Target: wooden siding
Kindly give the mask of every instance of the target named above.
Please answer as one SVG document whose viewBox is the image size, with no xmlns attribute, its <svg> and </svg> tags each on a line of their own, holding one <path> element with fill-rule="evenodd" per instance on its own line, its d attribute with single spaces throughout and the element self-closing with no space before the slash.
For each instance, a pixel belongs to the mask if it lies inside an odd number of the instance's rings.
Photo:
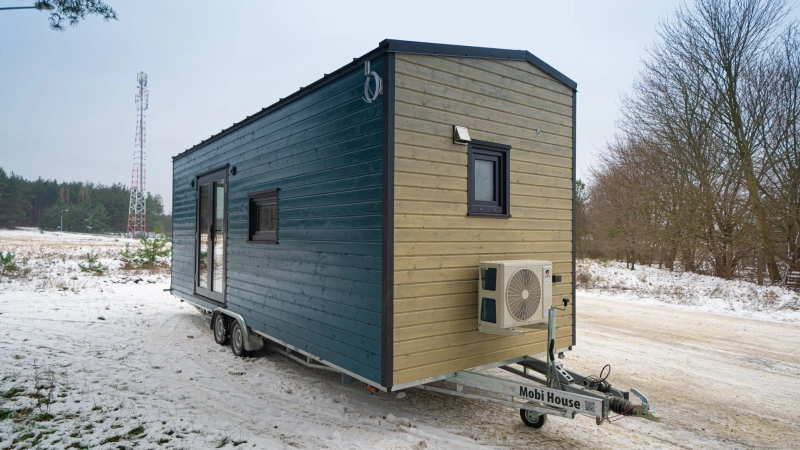
<svg viewBox="0 0 800 450">
<path fill-rule="evenodd" d="M 398 54 L 396 58 L 394 301 L 394 385 L 544 351 L 547 332 L 537 332 L 519 337 L 501 337 L 477 332 L 477 284 L 479 260 L 536 259 L 553 261 L 553 271 L 564 278 L 552 288 L 554 303 L 572 296 L 572 117 L 573 91 L 527 62 Z M 467 217 L 467 147 L 452 144 L 452 125 L 467 126 L 472 139 L 511 145 L 511 219 Z M 557 348 L 572 345 L 572 309 L 558 314 Z"/>
<path fill-rule="evenodd" d="M 174 161 L 174 223 L 173 292 L 177 296 L 204 303 L 192 296 L 195 217 L 195 190 L 189 184 L 193 177 L 229 164 L 237 167 L 237 173 L 229 177 L 227 240 L 227 308 L 244 316 L 249 326 L 378 383 L 381 378 L 381 268 L 383 129 L 382 97 L 370 105 L 363 101 L 363 68 L 358 68 L 325 86 Z M 247 244 L 247 193 L 279 187 L 279 244 Z M 372 70 L 383 73 L 381 58 L 371 61 Z"/>
</svg>

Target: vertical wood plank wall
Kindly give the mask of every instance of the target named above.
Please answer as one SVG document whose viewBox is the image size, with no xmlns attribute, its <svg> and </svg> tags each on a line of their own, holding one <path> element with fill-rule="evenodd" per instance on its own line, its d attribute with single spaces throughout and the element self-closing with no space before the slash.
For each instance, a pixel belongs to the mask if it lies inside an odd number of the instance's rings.
<svg viewBox="0 0 800 450">
<path fill-rule="evenodd" d="M 554 274 L 562 274 L 562 282 L 553 286 L 553 303 L 572 297 L 572 107 L 573 91 L 528 62 L 396 54 L 394 329 L 394 385 L 545 351 L 546 332 L 538 332 L 519 337 L 502 337 L 477 332 L 477 285 L 479 260 L 534 259 L 554 261 Z M 452 144 L 452 125 L 467 126 L 472 139 L 511 145 L 511 219 L 467 217 L 467 147 Z M 573 344 L 571 308 L 558 314 L 557 349 Z"/>
</svg>

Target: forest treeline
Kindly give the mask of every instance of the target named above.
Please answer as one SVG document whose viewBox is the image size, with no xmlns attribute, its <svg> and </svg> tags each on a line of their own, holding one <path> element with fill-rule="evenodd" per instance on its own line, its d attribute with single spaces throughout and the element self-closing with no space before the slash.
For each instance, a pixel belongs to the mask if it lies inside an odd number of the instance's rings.
<svg viewBox="0 0 800 450">
<path fill-rule="evenodd" d="M 38 227 L 45 230 L 54 230 L 60 227 L 62 210 L 64 231 L 101 233 L 110 232 L 127 232 L 127 226 L 130 190 L 122 184 L 103 185 L 86 182 L 61 182 L 43 179 L 27 180 L 13 173 L 8 174 L 0 167 L 0 228 L 12 228 L 18 226 Z M 162 197 L 148 192 L 146 197 L 147 227 L 148 231 L 162 232 L 171 236 L 172 216 L 165 214 Z"/>
<path fill-rule="evenodd" d="M 585 256 L 622 258 L 631 263 L 655 263 L 728 278 L 740 276 L 777 281 L 789 270 L 800 270 L 800 82 L 800 29 L 795 21 L 790 21 L 791 4 L 782 0 L 697 0 L 693 5 L 681 5 L 675 14 L 658 27 L 658 41 L 652 46 L 630 92 L 622 98 L 617 134 L 604 150 L 593 170 L 588 188 L 578 185 L 579 251 Z"/>
</svg>

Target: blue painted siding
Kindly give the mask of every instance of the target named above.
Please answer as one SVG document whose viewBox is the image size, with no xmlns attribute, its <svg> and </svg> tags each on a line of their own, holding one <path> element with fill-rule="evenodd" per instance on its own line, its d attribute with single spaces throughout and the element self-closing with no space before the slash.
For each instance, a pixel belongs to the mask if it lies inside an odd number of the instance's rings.
<svg viewBox="0 0 800 450">
<path fill-rule="evenodd" d="M 237 166 L 237 174 L 228 177 L 227 277 L 226 308 L 243 315 L 250 326 L 378 383 L 381 379 L 381 279 L 383 116 L 382 95 L 372 105 L 362 101 L 364 73 L 360 68 L 174 161 L 173 168 L 173 294 L 213 308 L 213 304 L 192 297 L 194 280 L 195 189 L 188 184 L 196 176 L 229 165 Z M 279 187 L 279 244 L 275 245 L 247 244 L 247 194 Z M 372 70 L 383 74 L 381 58 L 371 61 Z"/>
</svg>

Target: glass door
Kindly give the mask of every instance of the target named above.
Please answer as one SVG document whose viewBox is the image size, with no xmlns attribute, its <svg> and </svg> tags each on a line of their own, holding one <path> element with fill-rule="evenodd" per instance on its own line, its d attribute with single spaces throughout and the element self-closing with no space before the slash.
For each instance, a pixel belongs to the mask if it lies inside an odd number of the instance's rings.
<svg viewBox="0 0 800 450">
<path fill-rule="evenodd" d="M 195 293 L 220 303 L 224 303 L 225 281 L 225 228 L 227 220 L 226 211 L 226 171 L 222 170 L 199 178 L 197 185 L 197 215 L 195 277 L 196 282 Z"/>
</svg>

